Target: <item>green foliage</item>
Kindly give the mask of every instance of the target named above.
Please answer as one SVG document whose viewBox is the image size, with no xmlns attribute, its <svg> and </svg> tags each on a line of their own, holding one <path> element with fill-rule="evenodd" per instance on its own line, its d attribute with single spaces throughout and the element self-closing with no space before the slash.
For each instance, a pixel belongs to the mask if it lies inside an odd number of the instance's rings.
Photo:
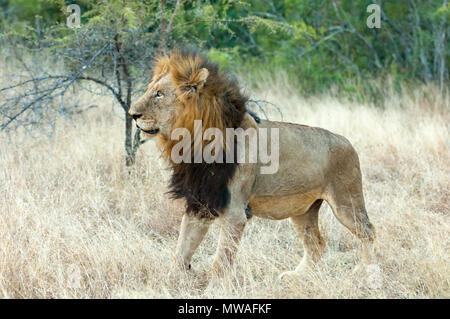
<svg viewBox="0 0 450 319">
<path fill-rule="evenodd" d="M 2 38 L 15 39 L 29 47 L 62 47 L 93 52 L 107 39 L 112 40 L 117 33 L 130 61 L 154 57 L 163 33 L 162 25 L 172 24 L 165 43 L 168 48 L 185 44 L 195 44 L 209 50 L 209 56 L 220 64 L 222 68 L 244 70 L 248 72 L 264 69 L 275 72 L 284 70 L 299 83 L 299 89 L 305 94 L 323 92 L 337 86 L 344 95 L 358 95 L 356 91 L 362 90 L 375 98 L 380 94 L 371 85 L 374 79 L 389 77 L 394 79 L 394 83 L 402 83 L 410 81 L 437 82 L 442 87 L 448 85 L 449 46 L 448 46 L 450 6 L 441 0 L 379 1 L 367 0 L 264 0 L 204 0 L 182 1 L 174 16 L 177 0 L 167 0 L 161 15 L 161 1 L 151 0 L 140 1 L 128 0 L 76 1 L 82 8 L 82 28 L 70 31 L 65 25 L 67 14 L 64 6 L 72 2 L 61 0 L 15 1 L 1 0 L 0 13 L 3 17 L 0 26 Z M 382 19 L 380 30 L 367 28 L 367 6 L 374 2 L 381 3 Z M 147 66 L 133 62 L 131 68 L 136 76 L 143 76 Z M 80 66 L 75 61 L 86 61 L 75 55 L 68 65 Z M 99 64 L 111 63 L 111 57 L 105 57 Z M 46 32 L 36 32 L 37 22 Z"/>
</svg>

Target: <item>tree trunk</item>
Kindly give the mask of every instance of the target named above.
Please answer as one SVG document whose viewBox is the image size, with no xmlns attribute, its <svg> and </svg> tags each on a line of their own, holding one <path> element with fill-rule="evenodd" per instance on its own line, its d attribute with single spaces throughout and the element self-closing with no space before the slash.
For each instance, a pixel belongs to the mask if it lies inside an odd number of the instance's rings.
<svg viewBox="0 0 450 319">
<path fill-rule="evenodd" d="M 135 153 L 133 147 L 132 132 L 133 124 L 133 120 L 131 116 L 129 115 L 127 111 L 125 113 L 126 120 L 125 118 L 125 141 L 126 161 L 126 166 L 132 166 L 135 162 Z"/>
<path fill-rule="evenodd" d="M 146 141 L 141 141 L 140 134 L 141 133 L 140 129 L 136 129 L 134 137 L 132 135 L 133 121 L 130 115 L 126 112 L 125 139 L 126 161 L 126 165 L 127 167 L 131 166 L 135 164 L 135 157 L 138 149 L 140 145 Z"/>
<path fill-rule="evenodd" d="M 116 77 L 118 88 L 119 101 L 125 113 L 125 140 L 126 162 L 126 167 L 132 166 L 135 162 L 135 156 L 138 148 L 140 144 L 140 130 L 137 130 L 135 136 L 134 141 L 132 135 L 133 125 L 133 121 L 132 117 L 128 113 L 131 107 L 132 85 L 132 80 L 130 76 L 126 60 L 121 52 L 121 45 L 118 33 L 114 38 L 115 44 L 115 48 L 118 55 L 118 67 L 123 71 L 121 72 L 116 68 Z M 121 74 L 126 84 L 126 101 L 123 101 L 122 91 L 124 87 L 122 87 Z"/>
<path fill-rule="evenodd" d="M 439 83 L 440 91 L 443 92 L 444 90 L 444 80 L 446 69 L 447 71 L 446 64 L 446 54 L 447 56 L 446 50 L 447 46 L 446 45 L 446 21 L 444 16 L 442 19 L 442 26 L 441 28 L 442 30 L 440 42 L 440 60 L 439 79 Z M 444 0 L 443 5 L 445 9 L 447 5 L 447 0 Z"/>
<path fill-rule="evenodd" d="M 165 0 L 161 0 L 161 38 L 160 43 L 157 50 L 157 54 L 155 55 L 159 56 L 160 54 L 165 52 L 166 40 L 167 34 L 165 18 L 164 14 L 165 4 L 166 1 Z"/>
</svg>

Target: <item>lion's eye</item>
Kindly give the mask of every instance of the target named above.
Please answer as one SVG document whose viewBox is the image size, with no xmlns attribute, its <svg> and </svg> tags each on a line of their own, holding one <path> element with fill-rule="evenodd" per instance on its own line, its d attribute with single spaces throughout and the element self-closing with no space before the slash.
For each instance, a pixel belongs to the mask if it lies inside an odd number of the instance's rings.
<svg viewBox="0 0 450 319">
<path fill-rule="evenodd" d="M 155 98 L 159 98 L 163 97 L 163 96 L 162 92 L 158 90 L 155 94 L 154 96 Z"/>
</svg>

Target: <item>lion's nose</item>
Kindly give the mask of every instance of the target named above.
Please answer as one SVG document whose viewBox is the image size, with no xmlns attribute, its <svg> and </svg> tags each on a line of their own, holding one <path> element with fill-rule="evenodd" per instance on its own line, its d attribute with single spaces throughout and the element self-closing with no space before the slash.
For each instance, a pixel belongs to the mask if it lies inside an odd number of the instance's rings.
<svg viewBox="0 0 450 319">
<path fill-rule="evenodd" d="M 130 114 L 134 120 L 136 120 L 142 116 L 142 114 L 138 113 L 130 113 Z"/>
</svg>

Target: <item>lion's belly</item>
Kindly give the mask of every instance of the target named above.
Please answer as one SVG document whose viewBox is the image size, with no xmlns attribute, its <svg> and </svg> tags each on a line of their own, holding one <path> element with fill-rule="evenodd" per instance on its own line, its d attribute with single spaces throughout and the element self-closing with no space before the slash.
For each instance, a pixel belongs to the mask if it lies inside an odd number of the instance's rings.
<svg viewBox="0 0 450 319">
<path fill-rule="evenodd" d="M 306 212 L 309 208 L 319 196 L 313 192 L 308 194 L 296 194 L 280 196 L 251 196 L 249 202 L 250 207 L 253 215 L 263 218 L 272 219 L 283 219 L 291 217 L 291 216 L 300 215 Z"/>
</svg>

